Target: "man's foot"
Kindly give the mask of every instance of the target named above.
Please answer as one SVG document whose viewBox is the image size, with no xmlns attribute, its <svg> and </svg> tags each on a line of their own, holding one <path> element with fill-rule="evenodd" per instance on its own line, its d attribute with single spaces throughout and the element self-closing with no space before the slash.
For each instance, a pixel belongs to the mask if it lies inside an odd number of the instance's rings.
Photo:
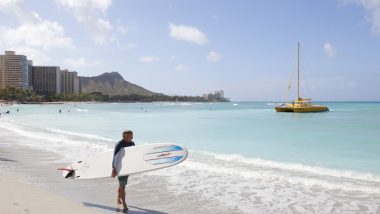
<svg viewBox="0 0 380 214">
<path fill-rule="evenodd" d="M 116 212 L 119 213 L 124 213 L 128 214 L 128 210 L 117 208 L 116 207 Z"/>
<path fill-rule="evenodd" d="M 128 207 L 126 203 L 124 203 L 123 206 L 124 210 L 128 210 Z"/>
</svg>

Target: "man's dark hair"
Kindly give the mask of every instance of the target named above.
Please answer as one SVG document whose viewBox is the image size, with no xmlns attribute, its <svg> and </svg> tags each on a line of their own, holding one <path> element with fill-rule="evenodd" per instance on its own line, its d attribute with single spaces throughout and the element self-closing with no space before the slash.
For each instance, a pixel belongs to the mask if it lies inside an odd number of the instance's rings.
<svg viewBox="0 0 380 214">
<path fill-rule="evenodd" d="M 123 131 L 123 135 L 126 134 L 132 134 L 134 133 L 130 130 L 125 130 L 127 131 Z"/>
</svg>

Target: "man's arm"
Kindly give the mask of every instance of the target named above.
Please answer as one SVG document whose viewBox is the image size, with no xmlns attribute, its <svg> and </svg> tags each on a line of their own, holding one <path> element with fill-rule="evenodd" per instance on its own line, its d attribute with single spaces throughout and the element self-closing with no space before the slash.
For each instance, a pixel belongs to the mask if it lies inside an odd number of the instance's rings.
<svg viewBox="0 0 380 214">
<path fill-rule="evenodd" d="M 117 172 L 115 168 L 113 166 L 112 169 L 111 177 L 114 178 L 117 176 Z"/>
<path fill-rule="evenodd" d="M 114 153 L 112 163 L 112 170 L 111 177 L 113 178 L 117 176 L 116 165 L 115 161 L 118 159 L 116 157 L 119 152 L 121 148 L 121 146 L 120 142 L 116 144 L 114 149 Z"/>
</svg>

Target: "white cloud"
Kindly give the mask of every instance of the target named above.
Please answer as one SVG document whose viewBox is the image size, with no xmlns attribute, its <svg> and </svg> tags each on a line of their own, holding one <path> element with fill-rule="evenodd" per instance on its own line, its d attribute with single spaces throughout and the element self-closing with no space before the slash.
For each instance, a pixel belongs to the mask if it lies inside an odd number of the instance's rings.
<svg viewBox="0 0 380 214">
<path fill-rule="evenodd" d="M 372 24 L 371 28 L 372 32 L 379 34 L 380 34 L 380 1 L 378 0 L 341 0 L 344 2 L 353 2 L 359 5 L 364 8 L 367 12 L 367 18 L 371 23 Z"/>
<path fill-rule="evenodd" d="M 328 56 L 329 58 L 333 58 L 336 54 L 336 48 L 331 44 L 327 42 L 327 44 L 326 42 L 323 46 L 323 48 L 325 52 Z"/>
<path fill-rule="evenodd" d="M 32 11 L 25 10 L 22 6 L 22 0 L 14 1 L 9 0 L 7 1 L 0 1 L 0 11 L 13 17 L 17 17 L 17 21 L 21 23 L 19 26 L 14 28 L 7 26 L 0 26 L 0 43 L 3 48 L 16 47 L 42 48 L 46 50 L 53 48 L 75 48 L 70 37 L 65 36 L 65 30 L 59 23 L 52 21 L 42 19 L 38 14 Z"/>
<path fill-rule="evenodd" d="M 143 63 L 150 63 L 160 61 L 160 58 L 155 56 L 143 56 L 139 58 L 139 61 Z"/>
<path fill-rule="evenodd" d="M 169 27 L 169 36 L 177 40 L 180 40 L 193 43 L 200 45 L 202 45 L 208 43 L 208 39 L 207 39 L 206 35 L 197 28 L 192 26 L 178 25 L 171 23 L 170 22 Z"/>
<path fill-rule="evenodd" d="M 8 51 L 9 50 L 13 50 L 18 54 L 27 56 L 28 60 L 33 60 L 33 64 L 36 65 L 48 65 L 52 63 L 52 59 L 47 55 L 43 52 L 35 48 L 23 46 L 19 47 L 9 47 Z"/>
<path fill-rule="evenodd" d="M 185 72 L 189 70 L 190 68 L 190 66 L 182 64 L 180 64 L 176 66 L 176 70 L 178 71 Z"/>
<path fill-rule="evenodd" d="M 84 57 L 80 57 L 78 58 L 68 58 L 64 60 L 64 65 L 70 68 L 70 69 L 74 69 L 74 70 L 79 68 L 90 67 L 105 65 L 100 61 L 90 61 L 88 60 Z"/>
<path fill-rule="evenodd" d="M 66 37 L 64 32 L 64 28 L 60 25 L 58 23 L 44 20 L 42 20 L 36 24 L 32 23 L 27 23 L 23 24 L 16 28 L 2 28 L 1 31 L 0 37 L 3 43 L 8 46 L 8 45 L 12 46 L 17 45 L 24 44 L 31 47 L 40 47 L 44 49 L 57 48 L 73 48 L 72 40 L 70 37 Z"/>
<path fill-rule="evenodd" d="M 4 13 L 10 14 L 13 18 L 15 17 L 20 20 L 23 21 L 33 21 L 34 17 L 33 12 L 27 12 L 23 7 L 23 0 L 0 0 L 0 11 Z"/>
<path fill-rule="evenodd" d="M 222 55 L 214 51 L 210 51 L 207 55 L 207 60 L 210 62 L 215 62 L 220 61 L 220 60 L 222 56 Z"/>
<path fill-rule="evenodd" d="M 66 8 L 75 18 L 77 22 L 84 26 L 87 31 L 91 34 L 93 41 L 97 44 L 103 44 L 107 42 L 111 42 L 115 41 L 115 37 L 112 35 L 112 31 L 114 28 L 110 21 L 106 19 L 106 13 L 108 9 L 112 2 L 111 0 L 57 0 L 56 1 L 57 4 Z M 123 29 L 124 31 L 127 29 Z"/>
<path fill-rule="evenodd" d="M 0 7 L 11 7 L 15 4 L 21 1 L 19 0 L 1 0 L 0 3 Z"/>
</svg>

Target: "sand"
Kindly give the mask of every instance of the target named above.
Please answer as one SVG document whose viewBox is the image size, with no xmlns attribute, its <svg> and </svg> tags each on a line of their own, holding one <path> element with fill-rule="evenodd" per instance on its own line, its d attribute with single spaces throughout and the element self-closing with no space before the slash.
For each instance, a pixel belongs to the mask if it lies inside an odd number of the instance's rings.
<svg viewBox="0 0 380 214">
<path fill-rule="evenodd" d="M 117 213 L 122 212 L 121 206 L 116 205 L 116 190 L 118 186 L 117 179 L 107 178 L 100 179 L 82 180 L 63 179 L 61 172 L 57 171 L 57 168 L 68 165 L 61 156 L 55 153 L 19 145 L 12 144 L 13 141 L 20 141 L 19 137 L 6 133 L 0 133 L 3 138 L 8 140 L 5 144 L 3 140 L 0 141 L 0 201 L 1 213 L 90 213 Z M 217 201 L 201 197 L 201 193 L 193 192 L 183 193 L 178 193 L 166 188 L 171 185 L 166 179 L 148 173 L 131 176 L 127 188 L 127 201 L 129 208 L 128 214 L 133 214 L 196 213 L 226 213 L 233 214 L 242 212 L 235 208 L 226 206 Z"/>
<path fill-rule="evenodd" d="M 68 212 L 73 213 L 84 213 L 82 214 L 91 213 L 101 213 L 96 210 L 92 208 L 86 207 L 79 203 L 70 200 L 62 196 L 48 192 L 40 188 L 38 188 L 32 185 L 29 185 L 24 182 L 20 181 L 18 177 L 8 175 L 3 172 L 0 172 L 0 198 L 1 198 L 0 202 L 1 212 L 9 214 L 16 213 L 23 213 L 27 214 L 38 213 L 42 214 L 55 213 L 59 214 L 60 213 L 64 214 Z"/>
</svg>

